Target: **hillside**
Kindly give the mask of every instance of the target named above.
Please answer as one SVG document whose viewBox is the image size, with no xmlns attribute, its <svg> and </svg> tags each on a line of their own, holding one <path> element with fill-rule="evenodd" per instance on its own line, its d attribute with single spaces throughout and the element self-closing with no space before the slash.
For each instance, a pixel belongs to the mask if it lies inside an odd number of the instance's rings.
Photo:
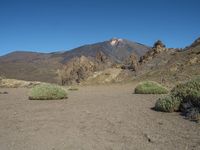
<svg viewBox="0 0 200 150">
<path fill-rule="evenodd" d="M 59 63 L 60 59 L 52 59 L 52 54 L 47 54 L 32 52 L 26 52 L 18 51 L 6 55 L 1 57 L 0 58 L 0 72 L 1 76 L 3 76 L 7 78 L 19 79 L 23 80 L 38 81 L 52 82 L 56 82 L 56 70 L 61 64 Z"/>
<path fill-rule="evenodd" d="M 132 80 L 138 81 L 143 80 L 153 80 L 170 86 L 183 81 L 200 75 L 200 40 L 198 39 L 194 41 L 191 45 L 183 49 L 166 48 L 164 44 L 160 41 L 158 41 L 150 48 L 144 45 L 122 39 L 112 39 L 107 41 L 84 46 L 70 50 L 71 51 L 48 53 L 49 54 L 30 52 L 24 52 L 20 51 L 11 53 L 4 56 L 0 57 L 0 76 L 17 79 L 35 81 L 52 82 L 56 83 L 69 84 L 79 83 L 83 82 L 85 84 L 97 84 L 115 82 L 124 82 Z"/>
<path fill-rule="evenodd" d="M 0 75 L 9 78 L 13 78 L 17 79 L 34 81 L 55 82 L 60 82 L 58 78 L 57 71 L 58 69 L 62 68 L 63 64 L 65 64 L 73 58 L 83 56 L 95 58 L 99 52 L 106 56 L 107 59 L 112 62 L 116 62 L 121 63 L 128 56 L 133 52 L 138 58 L 148 51 L 150 47 L 137 43 L 122 39 L 111 39 L 111 40 L 84 46 L 67 51 L 63 52 L 57 52 L 45 54 L 46 53 L 41 53 L 21 51 L 17 51 L 0 57 Z"/>
<path fill-rule="evenodd" d="M 77 57 L 84 56 L 89 57 L 87 56 L 94 57 L 95 57 L 97 53 L 101 51 L 103 53 L 112 60 L 116 62 L 121 62 L 125 59 L 132 53 L 134 53 L 138 58 L 146 53 L 146 52 L 151 48 L 142 44 L 126 40 L 127 39 L 119 39 L 113 38 L 110 40 L 106 41 L 89 45 L 82 46 L 74 49 L 70 51 L 67 51 L 61 54 L 54 55 L 54 57 L 63 57 L 65 62 L 76 56 Z"/>
<path fill-rule="evenodd" d="M 137 82 L 145 80 L 152 80 L 164 84 L 169 87 L 173 87 L 175 84 L 186 81 L 186 80 L 194 78 L 200 75 L 200 40 L 197 39 L 189 46 L 183 49 L 179 49 L 167 48 L 165 46 L 161 41 L 157 41 L 152 48 L 148 51 L 142 56 L 140 58 L 138 62 L 134 60 L 129 60 L 129 65 L 127 66 L 122 64 L 118 66 L 100 71 L 96 72 L 89 77 L 84 84 L 98 84 L 102 83 L 121 82 L 128 82 L 132 81 Z M 131 69 L 130 65 L 134 65 L 136 69 Z"/>
<path fill-rule="evenodd" d="M 168 49 L 166 48 L 161 51 L 158 53 L 154 53 L 150 51 L 146 54 L 148 54 L 146 58 L 142 57 L 144 58 L 143 62 L 140 62 L 140 68 L 137 77 L 134 79 L 139 80 L 148 80 L 148 79 L 157 81 L 170 86 L 184 81 L 195 77 L 200 75 L 200 43 L 199 39 L 197 39 L 189 46 L 181 50 L 175 49 Z"/>
</svg>

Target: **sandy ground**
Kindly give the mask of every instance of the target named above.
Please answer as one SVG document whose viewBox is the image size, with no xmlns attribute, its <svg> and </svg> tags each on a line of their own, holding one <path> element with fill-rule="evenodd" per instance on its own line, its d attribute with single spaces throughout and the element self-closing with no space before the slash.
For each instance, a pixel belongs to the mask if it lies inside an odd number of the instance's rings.
<svg viewBox="0 0 200 150">
<path fill-rule="evenodd" d="M 200 125 L 196 123 L 186 120 L 177 113 L 166 113 L 156 112 L 150 108 L 154 107 L 155 100 L 160 96 L 152 95 L 139 95 L 133 94 L 133 85 L 111 85 L 109 86 L 92 86 L 82 87 L 77 91 L 70 91 L 68 100 L 38 101 L 32 101 L 28 100 L 28 89 L 0 89 L 0 91 L 8 91 L 8 94 L 0 94 L 0 150 L 195 150 L 200 149 Z"/>
</svg>

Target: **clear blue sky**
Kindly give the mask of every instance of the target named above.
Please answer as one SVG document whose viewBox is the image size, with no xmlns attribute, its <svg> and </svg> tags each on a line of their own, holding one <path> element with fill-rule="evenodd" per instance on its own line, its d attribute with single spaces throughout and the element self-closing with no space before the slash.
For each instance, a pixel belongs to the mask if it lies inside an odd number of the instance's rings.
<svg viewBox="0 0 200 150">
<path fill-rule="evenodd" d="M 184 47 L 200 36 L 200 0 L 0 0 L 0 55 L 16 50 L 24 50 L 46 52 L 71 49 L 83 45 L 106 40 L 115 37 L 124 38 L 151 46 L 155 40 L 160 39 L 165 43 L 167 47 Z"/>
</svg>

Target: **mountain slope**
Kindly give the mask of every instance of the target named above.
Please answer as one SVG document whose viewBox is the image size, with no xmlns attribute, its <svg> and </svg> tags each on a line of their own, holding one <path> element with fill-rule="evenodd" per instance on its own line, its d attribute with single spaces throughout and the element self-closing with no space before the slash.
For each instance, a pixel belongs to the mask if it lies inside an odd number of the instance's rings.
<svg viewBox="0 0 200 150">
<path fill-rule="evenodd" d="M 180 51 L 176 49 L 165 49 L 161 52 L 155 54 L 151 56 L 151 51 L 148 52 L 149 56 L 147 57 L 147 61 L 142 61 L 146 63 L 141 63 L 138 75 L 135 79 L 138 80 L 152 80 L 157 81 L 170 86 L 194 78 L 200 75 L 200 39 L 196 39 L 192 44 L 181 51 Z"/>
<path fill-rule="evenodd" d="M 53 59 L 55 60 L 51 59 L 51 54 L 38 53 L 34 52 L 27 52 L 17 51 L 0 57 L 0 75 L 5 77 L 8 78 L 19 79 L 24 80 L 37 81 L 56 82 L 57 79 L 56 70 L 60 65 L 59 60 Z"/>
<path fill-rule="evenodd" d="M 149 47 L 141 44 L 122 39 L 112 39 L 107 41 L 84 46 L 77 48 L 64 52 L 58 52 L 45 54 L 45 53 L 28 52 L 22 51 L 17 51 L 0 57 L 0 76 L 4 76 L 7 78 L 13 78 L 17 79 L 34 81 L 55 82 L 59 82 L 58 76 L 56 71 L 63 66 L 61 65 L 68 63 L 71 59 L 75 57 L 79 57 L 83 56 L 95 58 L 98 53 L 102 53 L 111 61 L 120 63 L 124 61 L 130 54 L 134 53 L 138 58 L 144 54 L 149 50 Z"/>
<path fill-rule="evenodd" d="M 86 45 L 73 49 L 70 51 L 65 52 L 61 54 L 54 55 L 54 57 L 63 57 L 64 59 L 63 61 L 65 62 L 76 56 L 80 57 L 81 55 L 88 57 L 88 56 L 93 57 L 95 57 L 97 53 L 101 51 L 102 52 L 107 56 L 114 61 L 119 62 L 123 61 L 126 58 L 132 53 L 135 53 L 138 58 L 144 54 L 150 49 L 149 47 L 139 43 L 133 42 L 123 39 L 119 39 L 113 38 L 113 39 L 106 41 L 89 45 Z"/>
<path fill-rule="evenodd" d="M 123 70 L 122 67 L 110 68 L 100 71 L 96 72 L 92 75 L 86 80 L 85 84 L 97 84 L 101 83 L 120 82 L 128 82 L 133 81 L 137 82 L 147 80 L 151 80 L 156 81 L 165 85 L 170 88 L 179 83 L 187 81 L 187 80 L 195 78 L 200 75 L 200 40 L 198 39 L 190 45 L 180 51 L 180 49 L 166 48 L 164 44 L 163 45 L 161 41 L 157 41 L 152 48 L 152 49 L 142 56 L 137 64 L 138 65 L 136 71 L 132 71 L 126 67 Z"/>
</svg>

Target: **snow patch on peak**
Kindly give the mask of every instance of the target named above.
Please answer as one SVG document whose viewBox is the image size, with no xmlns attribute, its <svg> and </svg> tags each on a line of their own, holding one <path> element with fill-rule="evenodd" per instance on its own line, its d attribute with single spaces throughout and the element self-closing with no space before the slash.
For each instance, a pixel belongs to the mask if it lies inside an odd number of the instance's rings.
<svg viewBox="0 0 200 150">
<path fill-rule="evenodd" d="M 116 40 L 111 40 L 110 43 L 112 46 L 116 45 L 117 40 L 116 42 Z"/>
<path fill-rule="evenodd" d="M 113 46 L 117 45 L 118 43 L 123 42 L 123 39 L 120 39 L 114 38 L 110 40 L 110 44 Z"/>
</svg>

